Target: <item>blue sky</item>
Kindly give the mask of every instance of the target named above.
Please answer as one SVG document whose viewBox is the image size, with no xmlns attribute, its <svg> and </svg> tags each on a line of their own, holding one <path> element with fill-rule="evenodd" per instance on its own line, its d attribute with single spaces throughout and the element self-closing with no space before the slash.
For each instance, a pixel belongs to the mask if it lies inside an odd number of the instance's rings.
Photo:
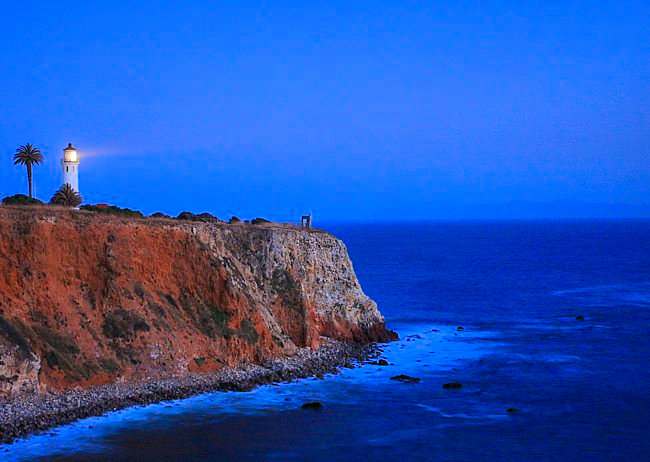
<svg viewBox="0 0 650 462">
<path fill-rule="evenodd" d="M 650 5 L 647 1 L 523 2 L 384 2 L 172 2 L 107 2 L 105 7 L 87 2 L 11 2 L 3 6 L 0 28 L 0 146 L 6 160 L 0 171 L 0 196 L 27 191 L 25 170 L 10 164 L 15 147 L 31 141 L 44 151 L 47 163 L 35 170 L 35 191 L 45 201 L 60 184 L 60 156 L 69 141 L 81 152 L 80 192 L 88 202 L 107 202 L 151 212 L 209 211 L 225 219 L 231 215 L 290 220 L 311 209 L 320 220 L 365 220 L 565 216 L 650 216 Z"/>
</svg>

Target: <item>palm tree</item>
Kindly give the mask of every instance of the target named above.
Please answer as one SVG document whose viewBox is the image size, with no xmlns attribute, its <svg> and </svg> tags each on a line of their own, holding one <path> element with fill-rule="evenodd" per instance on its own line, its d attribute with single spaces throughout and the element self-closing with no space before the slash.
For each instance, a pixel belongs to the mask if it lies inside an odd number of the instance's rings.
<svg viewBox="0 0 650 462">
<path fill-rule="evenodd" d="M 71 184 L 66 183 L 57 191 L 54 194 L 50 201 L 51 204 L 55 204 L 64 206 L 75 207 L 79 206 L 83 200 L 79 193 L 72 188 Z"/>
<path fill-rule="evenodd" d="M 22 164 L 26 166 L 27 170 L 29 186 L 29 197 L 33 198 L 32 165 L 39 165 L 43 163 L 43 156 L 40 150 L 29 143 L 26 144 L 19 147 L 13 157 L 14 165 Z"/>
</svg>

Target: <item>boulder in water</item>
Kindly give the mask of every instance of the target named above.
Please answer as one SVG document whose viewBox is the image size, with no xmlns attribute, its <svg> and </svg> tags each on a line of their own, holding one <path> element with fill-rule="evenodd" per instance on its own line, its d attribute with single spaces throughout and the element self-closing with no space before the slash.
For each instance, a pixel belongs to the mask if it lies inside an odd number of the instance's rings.
<svg viewBox="0 0 650 462">
<path fill-rule="evenodd" d="M 300 407 L 303 409 L 315 410 L 319 410 L 323 408 L 323 406 L 320 402 L 314 401 L 316 402 L 309 402 L 305 403 Z"/>
<path fill-rule="evenodd" d="M 463 385 L 459 382 L 450 382 L 442 385 L 443 388 L 448 389 L 455 389 L 462 388 Z"/>
<path fill-rule="evenodd" d="M 405 383 L 418 383 L 422 380 L 419 378 L 413 377 L 403 374 L 402 374 L 395 376 L 391 377 L 391 380 L 394 380 L 399 381 Z"/>
</svg>

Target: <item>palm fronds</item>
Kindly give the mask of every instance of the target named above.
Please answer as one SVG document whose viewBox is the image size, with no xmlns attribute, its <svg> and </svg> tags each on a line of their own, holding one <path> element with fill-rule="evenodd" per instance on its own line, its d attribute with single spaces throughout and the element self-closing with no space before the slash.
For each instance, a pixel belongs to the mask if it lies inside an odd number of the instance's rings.
<svg viewBox="0 0 650 462">
<path fill-rule="evenodd" d="M 54 194 L 49 203 L 53 204 L 71 207 L 76 207 L 80 205 L 83 200 L 81 196 L 78 192 L 74 190 L 70 184 L 66 183 L 58 190 Z"/>
</svg>

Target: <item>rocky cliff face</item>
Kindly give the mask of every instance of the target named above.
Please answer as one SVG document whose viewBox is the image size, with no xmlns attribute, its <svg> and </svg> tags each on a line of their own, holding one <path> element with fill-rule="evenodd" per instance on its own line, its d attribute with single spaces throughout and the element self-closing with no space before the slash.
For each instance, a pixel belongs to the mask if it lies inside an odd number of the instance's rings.
<svg viewBox="0 0 650 462">
<path fill-rule="evenodd" d="M 316 348 L 324 337 L 361 342 L 390 340 L 391 336 L 375 303 L 363 294 L 343 243 L 325 232 L 276 225 L 210 224 L 164 220 L 136 220 L 102 216 L 86 212 L 47 208 L 22 208 L 0 207 L 0 396 L 67 389 L 117 381 L 179 375 L 191 371 L 209 371 L 246 362 L 261 363 L 270 358 L 292 354 L 298 346 Z"/>
</svg>

